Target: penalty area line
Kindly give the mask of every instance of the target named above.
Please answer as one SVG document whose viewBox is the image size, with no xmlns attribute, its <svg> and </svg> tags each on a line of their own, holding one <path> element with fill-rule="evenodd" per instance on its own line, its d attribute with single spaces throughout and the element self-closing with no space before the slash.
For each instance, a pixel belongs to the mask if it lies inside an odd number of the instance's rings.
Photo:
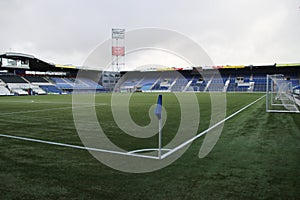
<svg viewBox="0 0 300 200">
<path fill-rule="evenodd" d="M 81 146 L 68 144 L 55 142 L 48 141 L 37 139 L 23 137 L 10 135 L 2 134 L 0 134 L 0 137 L 3 137 L 12 139 L 16 139 L 25 141 L 29 141 L 33 142 L 46 144 L 59 146 L 72 148 L 98 152 L 114 154 L 128 156 L 144 158 L 152 159 L 156 159 L 158 160 L 159 158 L 155 156 L 151 156 L 139 154 L 137 154 L 130 152 L 124 152 L 109 150 L 94 148 Z"/>
</svg>

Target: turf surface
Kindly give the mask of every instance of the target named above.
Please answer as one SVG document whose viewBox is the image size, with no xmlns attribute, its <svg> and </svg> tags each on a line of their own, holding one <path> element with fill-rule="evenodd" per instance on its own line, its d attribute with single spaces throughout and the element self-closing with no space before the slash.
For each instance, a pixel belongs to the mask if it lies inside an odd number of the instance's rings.
<svg viewBox="0 0 300 200">
<path fill-rule="evenodd" d="M 56 146 L 0 137 L 0 199 L 297 199 L 300 195 L 300 124 L 300 114 L 266 113 L 263 99 L 226 122 L 221 137 L 212 152 L 202 160 L 197 157 L 203 138 L 194 142 L 181 158 L 170 165 L 158 171 L 141 174 L 133 174 L 117 171 L 102 164 L 84 150 Z M 82 145 L 75 128 L 72 116 L 72 99 L 69 95 L 49 96 L 0 97 L 0 133 L 78 145 Z M 157 141 L 157 135 L 147 139 L 136 139 L 122 134 L 114 122 L 110 108 L 110 94 L 101 94 L 96 96 L 96 105 L 97 116 L 103 129 L 112 141 L 128 150 L 154 146 Z M 151 105 L 156 102 L 157 94 L 135 94 L 131 100 L 130 112 L 134 120 L 141 125 L 145 125 L 149 122 L 148 111 Z M 169 117 L 163 131 L 170 133 L 175 132 L 180 122 L 180 114 L 177 101 L 173 94 L 164 94 L 164 101 Z M 263 95 L 255 94 L 227 93 L 227 115 L 231 114 Z M 199 132 L 208 128 L 211 105 L 208 94 L 197 94 L 201 111 L 201 118 Z M 165 144 L 172 139 L 172 134 L 162 136 Z"/>
</svg>

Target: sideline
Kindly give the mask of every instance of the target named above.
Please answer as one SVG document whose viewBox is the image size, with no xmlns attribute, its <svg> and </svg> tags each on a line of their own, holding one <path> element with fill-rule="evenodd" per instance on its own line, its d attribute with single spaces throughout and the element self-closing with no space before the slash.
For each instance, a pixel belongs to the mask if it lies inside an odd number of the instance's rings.
<svg viewBox="0 0 300 200">
<path fill-rule="evenodd" d="M 88 147 L 81 146 L 68 144 L 61 143 L 48 141 L 36 139 L 29 138 L 17 136 L 8 135 L 4 134 L 0 134 L 0 137 L 2 137 L 16 139 L 34 142 L 47 144 L 54 145 L 58 146 L 67 147 L 78 149 L 88 150 L 100 152 L 107 153 L 123 155 L 146 158 L 158 159 L 158 157 L 154 156 L 150 156 L 138 154 L 136 154 L 129 152 L 122 152 L 110 150 L 100 149 Z"/>
<path fill-rule="evenodd" d="M 86 106 L 75 106 L 63 107 L 53 108 L 41 109 L 33 110 L 19 111 L 3 113 L 0 113 L 0 116 L 16 114 L 22 114 L 33 113 L 46 111 L 61 110 L 77 108 L 84 107 L 100 106 L 104 106 L 108 105 L 104 103 L 102 104 L 93 104 L 95 105 L 84 104 L 82 104 Z M 33 103 L 35 103 L 34 101 Z"/>
</svg>

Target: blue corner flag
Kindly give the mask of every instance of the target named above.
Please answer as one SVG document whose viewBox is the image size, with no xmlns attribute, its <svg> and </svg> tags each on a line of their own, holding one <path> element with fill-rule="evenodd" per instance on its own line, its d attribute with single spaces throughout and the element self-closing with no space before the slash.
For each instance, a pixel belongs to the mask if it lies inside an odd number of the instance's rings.
<svg viewBox="0 0 300 200">
<path fill-rule="evenodd" d="M 161 115 L 162 111 L 162 97 L 161 93 L 158 97 L 157 104 L 157 106 L 155 110 L 155 114 L 159 120 L 161 119 L 162 113 Z"/>
</svg>

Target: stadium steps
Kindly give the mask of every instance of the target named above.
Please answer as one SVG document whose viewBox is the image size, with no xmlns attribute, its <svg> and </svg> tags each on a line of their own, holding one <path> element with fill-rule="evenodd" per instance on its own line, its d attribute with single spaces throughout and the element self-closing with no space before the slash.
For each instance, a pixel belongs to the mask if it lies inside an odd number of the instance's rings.
<svg viewBox="0 0 300 200">
<path fill-rule="evenodd" d="M 179 77 L 177 76 L 176 78 L 172 83 L 169 88 L 169 90 L 172 90 L 173 87 L 176 83 Z"/>
<path fill-rule="evenodd" d="M 206 87 L 204 88 L 204 92 L 206 92 L 210 86 L 212 82 L 212 79 L 210 79 L 207 83 Z"/>
<path fill-rule="evenodd" d="M 188 87 L 189 88 L 193 81 L 194 77 L 194 75 L 192 78 L 187 84 L 183 90 L 183 92 L 187 91 Z"/>
<path fill-rule="evenodd" d="M 7 89 L 5 85 L 0 85 L 0 95 L 3 96 L 13 95 L 8 88 Z"/>
</svg>

